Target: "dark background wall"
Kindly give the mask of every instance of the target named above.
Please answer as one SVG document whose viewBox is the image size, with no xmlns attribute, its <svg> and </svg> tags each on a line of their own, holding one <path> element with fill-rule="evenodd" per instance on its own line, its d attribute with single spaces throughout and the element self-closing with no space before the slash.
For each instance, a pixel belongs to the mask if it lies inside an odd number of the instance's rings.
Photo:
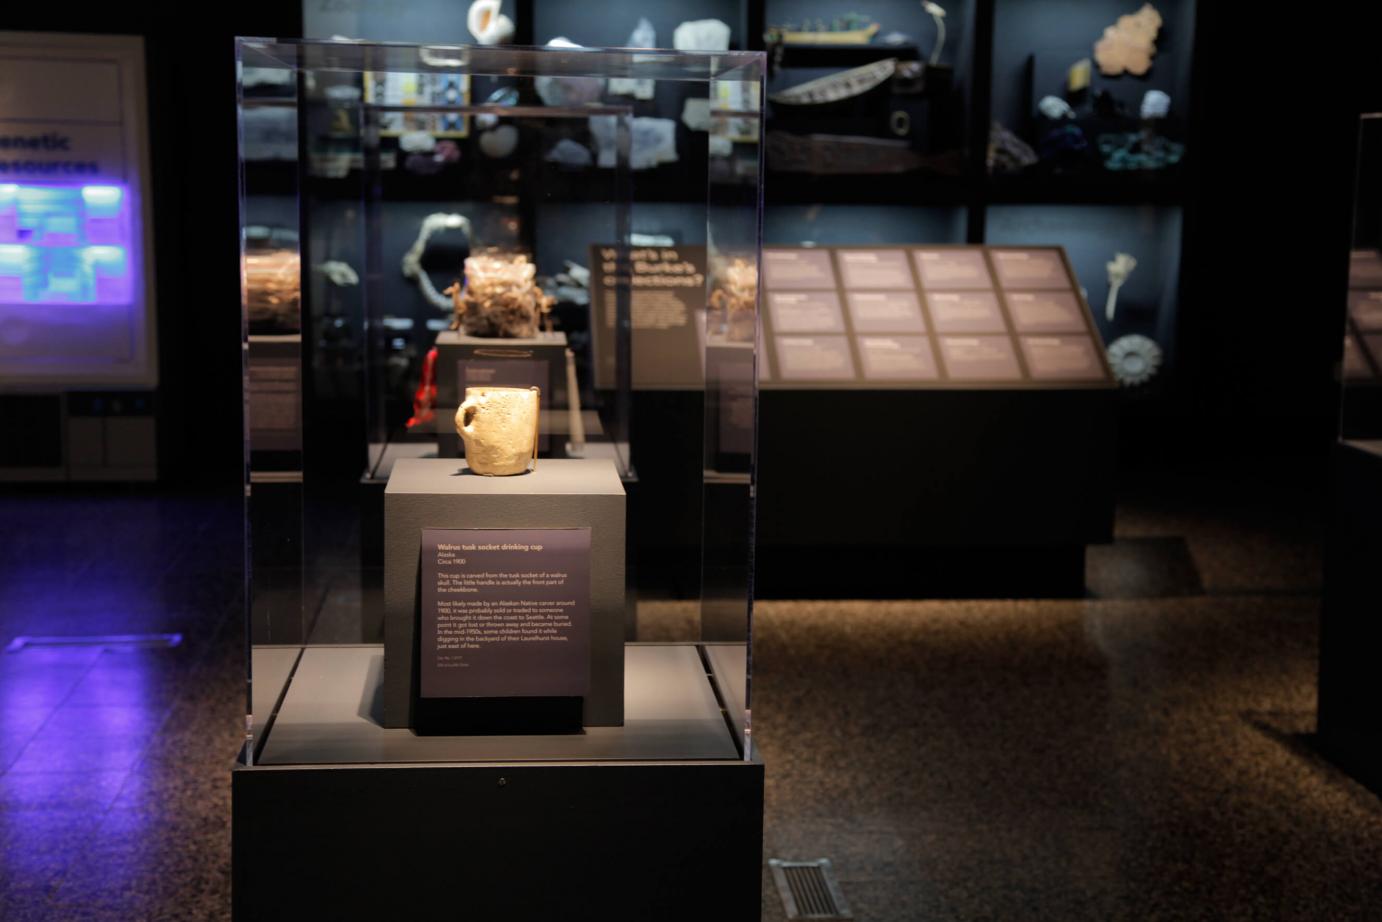
<svg viewBox="0 0 1382 922">
<path fill-rule="evenodd" d="M 1343 7 L 1316 23 L 1315 38 L 1294 52 L 1290 22 L 1246 3 L 1200 2 L 1197 15 L 1192 129 L 1196 142 L 1190 166 L 1177 361 L 1183 392 L 1170 417 L 1153 422 L 1155 451 L 1185 460 L 1250 458 L 1255 453 L 1322 457 L 1335 424 L 1337 400 L 1333 369 L 1339 353 L 1352 195 L 1356 115 L 1382 107 L 1382 81 L 1376 80 L 1370 43 L 1374 16 Z M 149 74 L 161 373 L 161 466 L 167 480 L 234 487 L 240 475 L 241 441 L 236 152 L 233 35 L 300 35 L 302 13 L 294 1 L 199 4 L 133 0 L 122 4 L 6 5 L 0 16 L 2 29 L 133 33 L 146 37 Z M 785 232 L 771 211 L 766 226 Z"/>
</svg>

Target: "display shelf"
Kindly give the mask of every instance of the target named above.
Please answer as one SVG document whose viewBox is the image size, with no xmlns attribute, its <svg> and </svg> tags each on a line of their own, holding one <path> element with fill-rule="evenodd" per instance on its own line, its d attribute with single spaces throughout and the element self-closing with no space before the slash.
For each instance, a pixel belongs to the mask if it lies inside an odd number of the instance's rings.
<svg viewBox="0 0 1382 922">
<path fill-rule="evenodd" d="M 818 176 L 769 170 L 765 184 L 767 205 L 835 204 L 890 205 L 905 207 L 953 207 L 966 205 L 972 202 L 980 185 L 974 177 L 933 175 L 910 173 L 903 174 Z"/>
<path fill-rule="evenodd" d="M 1030 173 L 990 176 L 983 185 L 983 196 L 987 204 L 1078 205 L 1144 205 L 1173 206 L 1184 202 L 1186 183 L 1180 174 L 1159 173 L 1144 175 L 1130 174 L 1063 174 L 1043 175 Z"/>
<path fill-rule="evenodd" d="M 895 58 L 899 60 L 918 60 L 924 56 L 915 43 L 891 45 L 881 44 L 861 45 L 835 44 L 807 45 L 783 45 L 775 47 L 774 62 L 782 68 L 852 68 L 887 58 Z"/>
</svg>

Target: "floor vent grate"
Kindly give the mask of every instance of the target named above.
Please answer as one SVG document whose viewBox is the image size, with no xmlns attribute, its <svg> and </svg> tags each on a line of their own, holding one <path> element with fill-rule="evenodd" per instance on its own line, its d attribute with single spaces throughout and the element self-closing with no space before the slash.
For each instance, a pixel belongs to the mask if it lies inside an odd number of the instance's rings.
<svg viewBox="0 0 1382 922">
<path fill-rule="evenodd" d="M 770 869 L 788 920 L 854 920 L 836 879 L 830 860 L 823 858 L 807 861 L 769 860 Z"/>
<path fill-rule="evenodd" d="M 183 636 L 179 633 L 161 634 L 96 635 L 56 636 L 15 636 L 5 648 L 6 653 L 17 653 L 32 647 L 93 647 L 124 649 L 175 648 L 181 644 Z"/>
</svg>

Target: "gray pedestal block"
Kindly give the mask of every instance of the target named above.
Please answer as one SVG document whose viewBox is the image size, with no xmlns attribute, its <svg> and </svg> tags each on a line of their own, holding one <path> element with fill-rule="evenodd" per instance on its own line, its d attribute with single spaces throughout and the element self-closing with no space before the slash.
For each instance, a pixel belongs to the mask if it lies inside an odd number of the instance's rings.
<svg viewBox="0 0 1382 922">
<path fill-rule="evenodd" d="M 532 473 L 509 477 L 476 476 L 461 462 L 445 459 L 400 459 L 395 465 L 385 492 L 385 595 L 384 726 L 411 727 L 413 692 L 417 682 L 413 652 L 417 643 L 421 533 L 423 528 L 591 528 L 590 690 L 585 699 L 583 721 L 585 726 L 617 726 L 623 722 L 624 689 L 625 553 L 625 495 L 614 464 L 607 460 L 541 460 Z"/>
</svg>

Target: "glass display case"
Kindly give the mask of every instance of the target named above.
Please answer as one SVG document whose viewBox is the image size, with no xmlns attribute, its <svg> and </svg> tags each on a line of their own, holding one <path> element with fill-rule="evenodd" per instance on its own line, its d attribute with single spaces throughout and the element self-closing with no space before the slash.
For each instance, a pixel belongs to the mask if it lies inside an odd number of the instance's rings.
<svg viewBox="0 0 1382 922">
<path fill-rule="evenodd" d="M 560 767 L 621 766 L 652 793 L 657 766 L 756 766 L 750 727 L 751 569 L 756 412 L 763 54 L 420 45 L 242 39 L 237 43 L 241 115 L 249 663 L 246 738 L 237 780 L 236 820 L 245 841 L 257 841 L 268 785 L 299 777 L 305 804 L 322 795 L 321 770 L 350 769 L 383 798 L 395 797 L 408 768 L 530 767 L 556 788 L 568 783 Z M 672 132 L 612 90 L 634 80 L 703 110 L 693 129 Z M 265 852 L 290 848 L 281 837 L 237 852 L 237 883 L 267 874 Z M 640 382 L 677 395 L 677 413 L 635 413 L 632 394 Z M 683 803 L 696 811 L 735 786 L 711 782 Z M 664 202 L 668 178 L 644 167 L 677 162 L 675 208 Z M 762 810 L 737 816 L 751 841 Z M 260 899 L 264 885 L 242 883 L 246 899 Z M 642 809 L 633 796 L 607 810 Z M 757 856 L 741 878 L 758 880 Z"/>
<path fill-rule="evenodd" d="M 1382 365 L 1382 177 L 1368 167 L 1382 152 L 1382 114 L 1370 114 L 1359 120 L 1359 152 L 1348 277 L 1347 305 L 1344 314 L 1343 352 L 1340 367 L 1341 393 L 1340 439 L 1382 453 Z"/>
<path fill-rule="evenodd" d="M 1376 652 L 1382 642 L 1382 629 L 1376 616 L 1376 566 L 1382 551 L 1382 209 L 1382 179 L 1376 166 L 1382 156 L 1382 114 L 1374 113 L 1360 117 L 1351 234 L 1344 311 L 1343 346 L 1338 366 L 1341 400 L 1338 439 L 1332 452 L 1331 503 L 1325 542 L 1319 650 L 1318 745 L 1327 756 L 1374 791 L 1382 791 L 1382 725 L 1376 704 L 1382 694 L 1382 675 L 1376 667 Z"/>
</svg>

